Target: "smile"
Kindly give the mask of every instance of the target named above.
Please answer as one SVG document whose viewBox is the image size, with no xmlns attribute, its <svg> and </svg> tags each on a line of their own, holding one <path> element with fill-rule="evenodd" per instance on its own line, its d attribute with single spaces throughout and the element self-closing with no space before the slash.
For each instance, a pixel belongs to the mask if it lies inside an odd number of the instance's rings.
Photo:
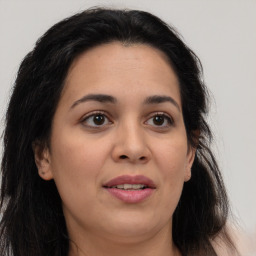
<svg viewBox="0 0 256 256">
<path fill-rule="evenodd" d="M 115 188 L 125 190 L 139 190 L 147 188 L 147 186 L 143 184 L 121 184 L 123 185 L 118 185 L 110 187 L 111 188 Z"/>
<path fill-rule="evenodd" d="M 120 176 L 113 179 L 103 185 L 103 188 L 107 190 L 113 197 L 126 203 L 133 203 L 133 204 L 142 202 L 143 201 L 150 197 L 154 192 L 156 188 L 154 182 L 150 179 L 146 177 L 141 175 L 135 176 L 123 175 L 125 176 Z"/>
</svg>

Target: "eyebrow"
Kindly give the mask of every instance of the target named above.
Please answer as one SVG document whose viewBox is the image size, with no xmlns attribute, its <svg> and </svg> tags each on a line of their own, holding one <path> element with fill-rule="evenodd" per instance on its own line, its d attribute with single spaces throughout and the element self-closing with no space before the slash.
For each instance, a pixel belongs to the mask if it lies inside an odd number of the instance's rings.
<svg viewBox="0 0 256 256">
<path fill-rule="evenodd" d="M 113 103 L 113 104 L 117 102 L 117 99 L 112 96 L 103 94 L 88 94 L 76 101 L 72 104 L 71 109 L 78 105 L 78 104 L 83 103 L 89 101 L 95 101 L 103 103 Z"/>
<path fill-rule="evenodd" d="M 70 109 L 74 108 L 76 106 L 81 103 L 83 103 L 89 101 L 95 101 L 103 103 L 110 103 L 114 104 L 117 103 L 117 99 L 114 97 L 110 95 L 102 94 L 88 94 L 79 99 L 73 103 Z M 148 105 L 154 104 L 158 104 L 168 102 L 172 103 L 180 112 L 180 108 L 179 105 L 172 97 L 163 95 L 153 95 L 148 97 L 144 100 L 143 104 Z"/>
<path fill-rule="evenodd" d="M 145 99 L 144 104 L 158 104 L 168 102 L 172 103 L 180 112 L 180 108 L 179 105 L 172 97 L 163 95 L 164 96 L 160 95 L 152 95 L 154 96 L 150 96 Z"/>
</svg>

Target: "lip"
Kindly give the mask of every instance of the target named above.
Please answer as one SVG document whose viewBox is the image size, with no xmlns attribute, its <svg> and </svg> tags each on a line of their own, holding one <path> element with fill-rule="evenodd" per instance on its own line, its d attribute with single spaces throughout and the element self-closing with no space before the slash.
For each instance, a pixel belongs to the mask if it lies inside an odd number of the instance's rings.
<svg viewBox="0 0 256 256">
<path fill-rule="evenodd" d="M 113 179 L 112 179 L 103 185 L 105 187 L 110 187 L 118 185 L 129 184 L 143 184 L 152 189 L 156 188 L 156 186 L 153 181 L 149 178 L 145 176 L 141 175 L 132 176 L 128 175 L 121 175 L 123 176 L 119 176 Z"/>
<path fill-rule="evenodd" d="M 154 192 L 156 188 L 156 186 L 152 180 L 142 175 L 132 176 L 126 175 L 122 175 L 124 176 L 119 176 L 109 181 L 103 185 L 103 188 L 107 191 L 114 197 L 126 203 L 130 203 L 133 204 L 141 202 L 145 200 L 151 196 Z M 147 186 L 148 187 L 140 190 L 124 190 L 116 188 L 110 188 L 113 186 L 122 185 L 125 184 L 142 184 Z"/>
</svg>

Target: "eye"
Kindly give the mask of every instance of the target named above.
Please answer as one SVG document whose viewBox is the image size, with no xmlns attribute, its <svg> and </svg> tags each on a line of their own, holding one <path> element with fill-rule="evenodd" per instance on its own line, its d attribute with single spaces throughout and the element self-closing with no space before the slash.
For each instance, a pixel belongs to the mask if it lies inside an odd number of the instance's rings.
<svg viewBox="0 0 256 256">
<path fill-rule="evenodd" d="M 83 125 L 94 128 L 103 127 L 112 123 L 109 119 L 104 112 L 93 112 L 95 113 L 91 113 L 83 117 L 82 121 L 81 121 Z"/>
<path fill-rule="evenodd" d="M 172 126 L 174 122 L 172 118 L 169 116 L 163 113 L 158 113 L 154 115 L 146 121 L 146 124 L 149 125 L 156 127 L 160 127 L 163 128 L 167 127 Z"/>
</svg>

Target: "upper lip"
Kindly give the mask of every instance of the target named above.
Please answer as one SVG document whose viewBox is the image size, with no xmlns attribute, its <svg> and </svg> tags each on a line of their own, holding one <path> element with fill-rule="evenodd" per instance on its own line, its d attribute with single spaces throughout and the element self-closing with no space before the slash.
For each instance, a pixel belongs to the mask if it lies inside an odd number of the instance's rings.
<svg viewBox="0 0 256 256">
<path fill-rule="evenodd" d="M 148 187 L 152 188 L 156 188 L 156 186 L 153 181 L 149 178 L 145 176 L 141 175 L 132 176 L 128 175 L 123 175 L 112 179 L 104 184 L 103 186 L 105 187 L 109 187 L 126 184 L 140 184 L 145 185 Z"/>
</svg>

